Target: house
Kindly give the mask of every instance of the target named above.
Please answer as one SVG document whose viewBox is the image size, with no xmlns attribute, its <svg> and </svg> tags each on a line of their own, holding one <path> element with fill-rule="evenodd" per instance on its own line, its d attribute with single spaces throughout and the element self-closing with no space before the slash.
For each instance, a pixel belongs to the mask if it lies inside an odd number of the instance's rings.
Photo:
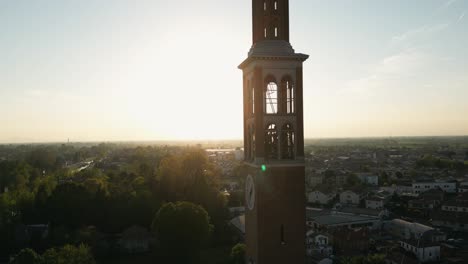
<svg viewBox="0 0 468 264">
<path fill-rule="evenodd" d="M 419 262 L 417 258 L 411 253 L 409 253 L 404 250 L 400 248 L 397 250 L 394 249 L 387 253 L 386 258 L 386 263 L 391 264 L 401 264 L 404 260 L 404 264 L 419 264 Z"/>
<path fill-rule="evenodd" d="M 362 181 L 361 182 L 368 185 L 377 186 L 379 185 L 379 177 L 380 176 L 371 174 L 365 173 L 359 173 L 361 174 L 357 174 L 358 178 Z"/>
<path fill-rule="evenodd" d="M 408 202 L 408 208 L 413 209 L 427 210 L 431 210 L 435 208 L 440 202 L 436 200 L 415 199 L 414 199 L 409 201 Z"/>
<path fill-rule="evenodd" d="M 314 210 L 307 208 L 307 225 L 312 229 L 316 231 L 328 230 L 332 230 L 338 228 L 344 227 L 351 228 L 362 228 L 364 227 L 369 229 L 376 230 L 380 228 L 382 222 L 380 216 L 361 215 L 357 214 L 341 212 L 334 210 L 324 210 L 322 211 Z"/>
<path fill-rule="evenodd" d="M 455 182 L 418 182 L 412 184 L 413 189 L 413 193 L 418 194 L 420 194 L 427 191 L 435 189 L 440 189 L 445 192 L 450 193 L 456 193 L 457 191 L 457 183 Z"/>
<path fill-rule="evenodd" d="M 431 232 L 435 230 L 434 228 L 418 223 L 414 223 L 410 222 L 400 219 L 394 219 L 389 222 L 384 228 L 389 234 L 402 240 L 408 240 L 414 238 L 419 238 L 427 232 Z M 439 233 L 430 233 L 434 238 L 434 240 L 441 241 L 446 238 L 445 234 Z"/>
<path fill-rule="evenodd" d="M 434 188 L 436 189 L 431 189 L 431 190 L 420 193 L 418 197 L 423 198 L 427 200 L 434 200 L 443 201 L 445 198 L 446 194 L 443 190 L 439 188 Z"/>
<path fill-rule="evenodd" d="M 413 238 L 406 240 L 399 240 L 400 247 L 406 251 L 414 254 L 420 263 L 434 262 L 440 260 L 440 245 L 436 242 L 432 240 L 430 233 L 426 233 L 418 238 Z"/>
<path fill-rule="evenodd" d="M 365 199 L 365 202 L 366 208 L 376 210 L 383 209 L 385 204 L 387 200 L 386 198 L 377 195 L 373 195 Z"/>
<path fill-rule="evenodd" d="M 383 190 L 392 194 L 395 194 L 400 195 L 406 193 L 413 193 L 413 189 L 411 185 L 397 185 L 393 184 L 392 186 L 386 186 L 380 187 L 380 190 Z"/>
<path fill-rule="evenodd" d="M 468 192 L 468 182 L 461 182 L 459 188 L 458 187 L 458 192 L 461 193 Z"/>
<path fill-rule="evenodd" d="M 43 242 L 48 238 L 49 232 L 49 224 L 26 225 L 22 224 L 16 224 L 13 231 L 14 233 L 14 239 L 13 244 L 19 247 L 24 247 L 28 245 L 32 244 L 37 246 Z"/>
<path fill-rule="evenodd" d="M 326 205 L 333 201 L 333 200 L 336 196 L 337 195 L 335 191 L 334 191 L 329 188 L 317 188 L 316 190 L 309 193 L 308 196 L 308 202 L 311 203 L 315 204 Z"/>
<path fill-rule="evenodd" d="M 343 191 L 340 195 L 340 203 L 343 205 L 359 205 L 363 199 L 367 196 L 367 192 L 363 191 L 364 190 L 355 191 L 349 190 L 345 190 L 347 191 Z"/>
<path fill-rule="evenodd" d="M 468 193 L 465 192 L 458 195 L 455 200 L 448 201 L 442 204 L 442 211 L 457 212 L 459 212 L 468 213 Z"/>
<path fill-rule="evenodd" d="M 325 258 L 333 254 L 333 248 L 331 245 L 331 240 L 330 242 L 331 237 L 330 234 L 326 233 L 316 232 L 312 230 L 308 232 L 307 231 L 306 239 L 307 251 L 307 255 L 310 256 L 320 256 L 320 258 Z"/>
<path fill-rule="evenodd" d="M 312 175 L 314 176 L 309 176 L 308 178 L 308 182 L 309 186 L 313 187 L 319 185 L 323 183 L 323 177 L 320 175 Z"/>
<path fill-rule="evenodd" d="M 233 228 L 237 235 L 237 238 L 234 240 L 243 241 L 245 238 L 245 214 L 243 214 L 231 219 L 230 224 Z"/>
<path fill-rule="evenodd" d="M 450 229 L 454 231 L 463 231 L 468 232 L 468 213 L 460 212 L 455 212 L 445 211 L 439 210 L 441 211 L 434 212 L 432 216 L 432 220 L 431 222 L 433 226 L 437 227 L 441 227 Z"/>
<path fill-rule="evenodd" d="M 126 252 L 131 254 L 138 253 L 146 253 L 150 251 L 151 235 L 149 231 L 145 228 L 138 226 L 132 226 L 124 231 L 119 239 L 118 243 L 122 250 Z"/>
<path fill-rule="evenodd" d="M 440 189 L 432 189 L 419 194 L 417 199 L 413 199 L 409 201 L 408 202 L 408 206 L 410 209 L 431 210 L 439 206 L 441 203 L 445 198 L 445 192 Z"/>
<path fill-rule="evenodd" d="M 449 228 L 455 231 L 468 231 L 468 192 L 463 192 L 458 195 L 455 199 L 443 203 L 440 211 L 436 211 L 432 216 L 432 223 L 434 226 L 441 227 Z"/>
<path fill-rule="evenodd" d="M 365 253 L 369 250 L 370 241 L 369 236 L 369 230 L 366 228 L 351 229 L 347 227 L 341 227 L 333 230 L 333 246 L 337 255 L 345 255 L 343 256 L 355 255 Z"/>
</svg>

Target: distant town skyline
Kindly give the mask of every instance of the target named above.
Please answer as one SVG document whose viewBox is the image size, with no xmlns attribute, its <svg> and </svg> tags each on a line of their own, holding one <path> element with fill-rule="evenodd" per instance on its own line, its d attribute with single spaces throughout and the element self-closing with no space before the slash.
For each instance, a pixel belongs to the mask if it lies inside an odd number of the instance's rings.
<svg viewBox="0 0 468 264">
<path fill-rule="evenodd" d="M 35 142 L 104 141 L 242 139 L 242 92 L 241 73 L 236 67 L 245 57 L 251 42 L 251 1 L 126 1 L 122 0 L 84 1 L 45 0 L 39 1 L 0 1 L 0 143 Z M 468 135 L 468 15 L 468 1 L 461 0 L 393 1 L 378 0 L 336 1 L 291 0 L 291 40 L 296 50 L 311 55 L 304 68 L 305 138 L 315 138 Z"/>
</svg>

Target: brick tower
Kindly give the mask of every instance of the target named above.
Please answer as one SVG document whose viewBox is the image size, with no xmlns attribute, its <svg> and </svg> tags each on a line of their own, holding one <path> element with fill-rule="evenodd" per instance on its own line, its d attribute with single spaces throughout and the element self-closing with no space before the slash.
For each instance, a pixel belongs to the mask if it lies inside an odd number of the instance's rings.
<svg viewBox="0 0 468 264">
<path fill-rule="evenodd" d="M 245 162 L 248 166 L 248 173 L 246 181 L 246 238 L 248 263 L 263 264 L 305 264 L 305 178 L 304 151 L 303 102 L 303 71 L 302 66 L 308 55 L 296 53 L 289 42 L 289 0 L 252 0 L 253 22 L 253 43 L 246 60 L 238 67 L 243 71 L 244 115 L 244 140 Z"/>
</svg>

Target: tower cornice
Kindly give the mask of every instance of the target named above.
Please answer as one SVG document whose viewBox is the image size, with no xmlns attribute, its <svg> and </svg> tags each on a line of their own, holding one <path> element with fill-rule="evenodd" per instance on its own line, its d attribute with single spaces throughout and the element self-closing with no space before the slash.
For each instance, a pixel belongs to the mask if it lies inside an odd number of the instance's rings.
<svg viewBox="0 0 468 264">
<path fill-rule="evenodd" d="M 280 56 L 282 55 L 256 55 L 250 56 L 241 63 L 238 67 L 240 70 L 247 68 L 250 64 L 251 63 L 255 61 L 262 61 L 260 60 L 267 61 L 292 61 L 290 60 L 302 62 L 306 61 L 309 57 L 309 55 L 299 53 L 295 53 L 295 54 Z"/>
</svg>

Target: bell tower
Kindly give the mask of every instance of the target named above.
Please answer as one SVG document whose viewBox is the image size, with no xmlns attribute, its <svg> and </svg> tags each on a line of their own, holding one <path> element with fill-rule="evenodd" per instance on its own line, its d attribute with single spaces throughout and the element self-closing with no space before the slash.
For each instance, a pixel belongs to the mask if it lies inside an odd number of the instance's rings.
<svg viewBox="0 0 468 264">
<path fill-rule="evenodd" d="M 245 162 L 249 168 L 246 183 L 246 224 L 247 263 L 258 264 L 305 264 L 305 205 L 304 127 L 303 122 L 303 62 L 308 59 L 308 55 L 296 53 L 289 42 L 289 0 L 252 0 L 253 28 L 253 44 L 246 59 L 238 66 L 243 72 L 244 140 Z"/>
</svg>

